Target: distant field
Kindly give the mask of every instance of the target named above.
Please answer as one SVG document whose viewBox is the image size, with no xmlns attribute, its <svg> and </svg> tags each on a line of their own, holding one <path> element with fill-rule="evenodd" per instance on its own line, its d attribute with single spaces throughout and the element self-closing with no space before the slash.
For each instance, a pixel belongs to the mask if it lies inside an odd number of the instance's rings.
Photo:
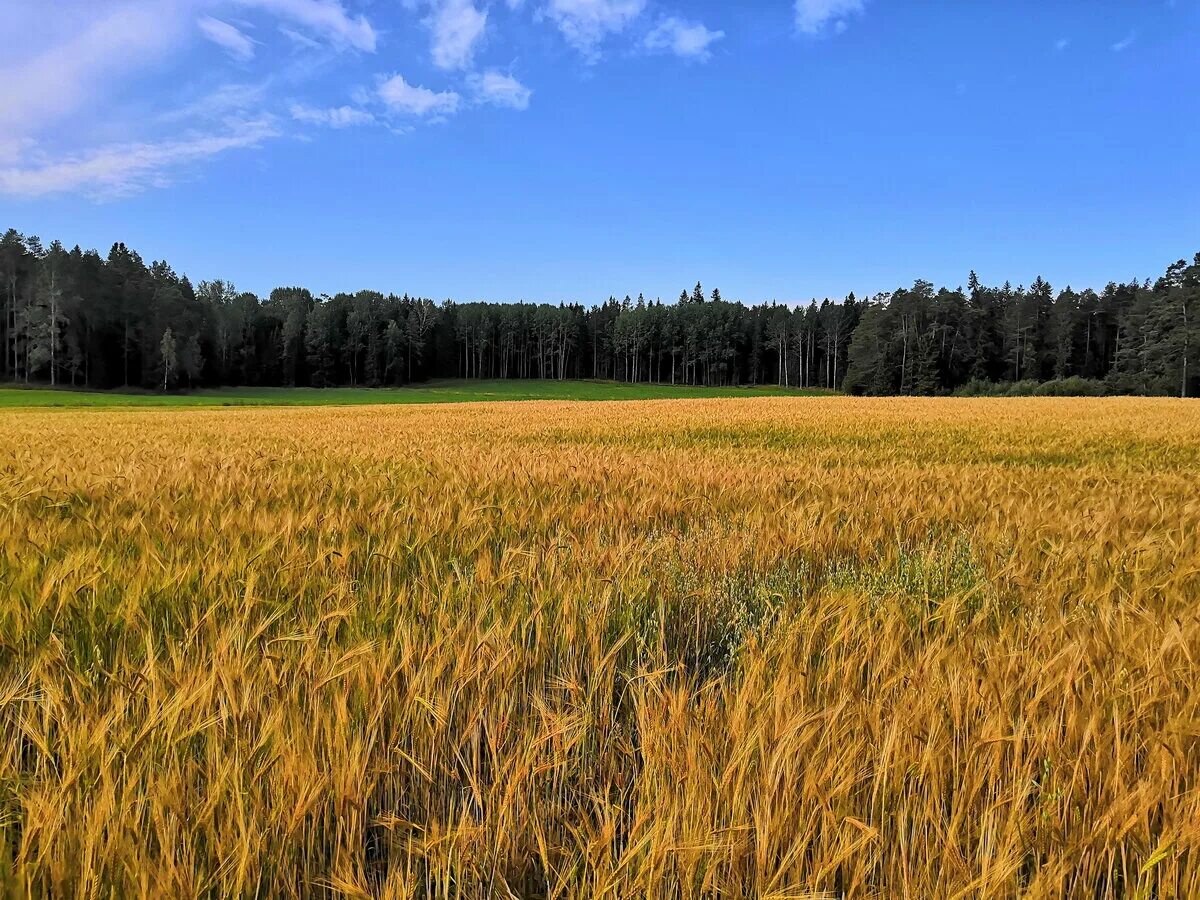
<svg viewBox="0 0 1200 900">
<path fill-rule="evenodd" d="M 476 381 L 446 380 L 410 387 L 387 389 L 359 388 L 230 388 L 166 394 L 151 393 L 93 392 L 38 388 L 0 388 L 0 408 L 25 407 L 129 407 L 322 406 L 467 402 L 510 400 L 574 400 L 585 401 L 827 395 L 829 391 L 788 389 L 771 386 L 745 387 L 700 387 L 588 381 L 498 380 Z"/>
<path fill-rule="evenodd" d="M 1200 418 L 1184 401 L 1121 399 L 825 399 L 659 403 L 493 403 L 470 406 L 160 410 L 0 410 L 0 897 L 554 898 L 558 900 L 715 900 L 719 898 L 1200 898 Z M 504 384 L 516 396 L 659 397 L 666 389 Z M 500 385 L 427 387 L 425 399 L 479 399 Z M 374 398 L 391 394 L 327 392 L 315 398 Z"/>
</svg>

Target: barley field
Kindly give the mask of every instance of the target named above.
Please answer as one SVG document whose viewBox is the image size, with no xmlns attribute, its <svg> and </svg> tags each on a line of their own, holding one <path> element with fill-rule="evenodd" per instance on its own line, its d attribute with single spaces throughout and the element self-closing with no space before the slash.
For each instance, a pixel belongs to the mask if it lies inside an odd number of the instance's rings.
<svg viewBox="0 0 1200 900">
<path fill-rule="evenodd" d="M 0 411 L 0 889 L 6 896 L 463 898 L 1200 897 L 1200 406 L 1173 400 L 746 398 L 576 404 L 564 402 L 285 409 Z"/>
</svg>

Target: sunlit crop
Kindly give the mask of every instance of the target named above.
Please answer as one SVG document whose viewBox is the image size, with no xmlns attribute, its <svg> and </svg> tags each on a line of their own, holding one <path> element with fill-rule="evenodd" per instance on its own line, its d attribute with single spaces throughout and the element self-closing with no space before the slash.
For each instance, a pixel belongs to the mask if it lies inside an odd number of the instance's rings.
<svg viewBox="0 0 1200 900">
<path fill-rule="evenodd" d="M 763 897 L 1200 897 L 1200 410 L 1182 400 L 860 400 L 821 398 L 372 408 L 0 411 L 0 892 L 64 897 L 293 896 L 640 898 Z"/>
</svg>

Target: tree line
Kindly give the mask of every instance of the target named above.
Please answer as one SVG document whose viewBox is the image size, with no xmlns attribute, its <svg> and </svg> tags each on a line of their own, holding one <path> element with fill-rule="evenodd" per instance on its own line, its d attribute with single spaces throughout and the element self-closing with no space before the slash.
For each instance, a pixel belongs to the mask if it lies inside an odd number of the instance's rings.
<svg viewBox="0 0 1200 900">
<path fill-rule="evenodd" d="M 282 287 L 263 299 L 220 279 L 193 284 L 161 260 L 147 264 L 127 245 L 115 243 L 107 256 L 8 230 L 0 240 L 2 380 L 99 388 L 178 389 L 205 386 L 398 385 L 440 377 L 578 379 L 709 385 L 773 385 L 841 389 L 858 394 L 943 394 L 957 392 L 1125 393 L 1195 395 L 1200 373 L 1193 357 L 1200 342 L 1200 256 L 1173 264 L 1155 281 L 1111 283 L 1101 291 L 1055 290 L 1040 277 L 1027 287 L 987 287 L 971 272 L 966 289 L 935 288 L 927 281 L 870 298 L 815 301 L 798 307 L 730 301 L 698 284 L 675 302 L 611 297 L 600 305 L 457 302 L 366 291 L 315 296 L 302 287 Z"/>
</svg>

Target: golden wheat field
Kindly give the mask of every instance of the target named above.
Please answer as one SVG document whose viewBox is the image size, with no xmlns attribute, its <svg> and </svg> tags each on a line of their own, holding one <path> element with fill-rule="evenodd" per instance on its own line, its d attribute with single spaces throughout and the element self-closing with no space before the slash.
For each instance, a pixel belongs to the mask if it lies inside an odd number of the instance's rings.
<svg viewBox="0 0 1200 900">
<path fill-rule="evenodd" d="M 0 414 L 0 882 L 4 894 L 67 897 L 709 898 L 894 897 L 1200 897 L 1200 408 L 1178 400 L 772 399 L 287 409 L 6 411 Z"/>
</svg>

